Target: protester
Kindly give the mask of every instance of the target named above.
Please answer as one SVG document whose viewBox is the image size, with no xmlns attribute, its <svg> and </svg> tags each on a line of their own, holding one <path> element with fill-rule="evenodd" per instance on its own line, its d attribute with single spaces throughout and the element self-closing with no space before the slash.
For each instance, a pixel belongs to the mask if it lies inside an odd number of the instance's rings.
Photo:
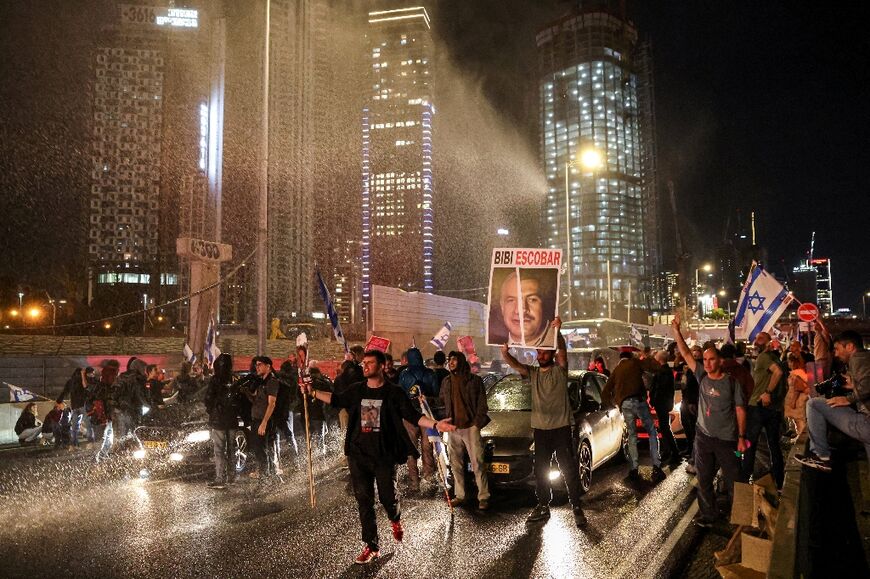
<svg viewBox="0 0 870 579">
<path fill-rule="evenodd" d="M 392 355 L 388 353 L 385 353 L 385 363 L 384 374 L 387 380 L 394 384 L 398 384 L 398 379 L 399 373 L 394 364 L 394 360 Z"/>
<path fill-rule="evenodd" d="M 171 386 L 172 391 L 177 393 L 177 398 L 180 403 L 186 403 L 194 400 L 196 394 L 200 388 L 200 384 L 196 377 L 192 374 L 193 365 L 187 361 L 183 361 L 180 366 L 179 373 L 173 380 Z"/>
<path fill-rule="evenodd" d="M 85 415 L 85 406 L 87 398 L 87 376 L 84 368 L 76 368 L 65 384 L 64 388 L 56 400 L 56 408 L 62 409 L 64 400 L 69 396 L 71 412 L 70 420 L 71 438 L 72 446 L 77 447 L 79 444 L 79 438 L 82 419 Z"/>
<path fill-rule="evenodd" d="M 113 426 L 111 422 L 112 410 L 112 395 L 114 384 L 117 380 L 119 367 L 117 361 L 111 360 L 102 368 L 100 379 L 94 390 L 92 400 L 92 407 L 89 414 L 94 430 L 95 437 L 102 440 L 101 446 L 95 457 L 98 462 L 107 458 L 113 443 L 114 437 Z"/>
<path fill-rule="evenodd" d="M 263 356 L 256 356 L 254 360 L 259 383 L 256 391 L 248 396 L 251 401 L 252 434 L 251 438 L 252 450 L 257 462 L 258 470 L 251 472 L 249 476 L 255 479 L 259 479 L 276 473 L 274 450 L 275 428 L 271 418 L 276 406 L 279 387 L 278 379 L 274 376 L 271 357 Z"/>
<path fill-rule="evenodd" d="M 662 447 L 661 460 L 676 466 L 681 463 L 680 453 L 670 425 L 670 413 L 674 408 L 675 388 L 673 371 L 668 364 L 668 352 L 660 351 L 655 354 L 654 358 L 660 367 L 653 377 L 650 393 L 650 401 L 657 414 Z"/>
<path fill-rule="evenodd" d="M 24 408 L 16 423 L 14 430 L 21 445 L 38 441 L 41 437 L 42 433 L 42 422 L 38 420 L 37 416 L 38 410 L 36 403 L 30 402 Z"/>
<path fill-rule="evenodd" d="M 450 373 L 446 367 L 447 357 L 443 351 L 437 350 L 433 356 L 436 390 L 432 397 L 427 397 L 434 416 L 439 419 L 445 416 L 442 402 L 440 396 L 440 389 L 445 379 Z"/>
<path fill-rule="evenodd" d="M 146 366 L 146 382 L 145 386 L 146 390 L 145 396 L 146 404 L 151 408 L 164 408 L 164 402 L 162 392 L 162 383 L 159 378 L 159 371 L 157 365 L 151 364 Z"/>
<path fill-rule="evenodd" d="M 328 430 L 327 419 L 327 415 L 331 408 L 327 409 L 322 402 L 315 400 L 310 400 L 308 404 L 309 422 L 309 430 L 311 437 L 311 441 L 312 449 L 319 449 L 324 456 L 327 450 L 326 443 L 326 438 Z M 310 368 L 309 373 L 312 383 L 312 388 L 322 391 L 333 392 L 334 388 L 334 384 L 322 372 L 318 367 L 315 366 Z M 299 394 L 299 389 L 294 389 L 295 394 Z M 301 400 L 303 396 L 296 396 Z"/>
<path fill-rule="evenodd" d="M 808 376 L 805 369 L 805 364 L 801 356 L 789 352 L 787 359 L 789 369 L 788 384 L 788 390 L 784 402 L 784 415 L 791 423 L 794 434 L 793 443 L 802 434 L 806 427 L 806 403 L 809 398 Z"/>
<path fill-rule="evenodd" d="M 770 459 L 770 468 L 777 488 L 781 490 L 784 480 L 784 464 L 780 441 L 780 433 L 783 416 L 782 408 L 783 398 L 778 392 L 778 386 L 784 374 L 779 364 L 780 358 L 776 345 L 767 332 L 761 332 L 756 336 L 754 345 L 758 353 L 752 373 L 754 388 L 748 401 L 745 434 L 748 447 L 743 456 L 743 477 L 748 480 L 754 475 L 755 457 L 759 438 L 762 430 L 765 432 Z"/>
<path fill-rule="evenodd" d="M 806 455 L 799 454 L 795 457 L 797 461 L 809 467 L 825 472 L 830 472 L 832 468 L 832 454 L 827 435 L 829 425 L 834 426 L 845 435 L 862 443 L 870 460 L 870 352 L 864 349 L 862 336 L 855 331 L 844 331 L 834 341 L 834 353 L 837 358 L 848 366 L 850 382 L 846 384 L 850 392 L 845 396 L 836 396 L 826 399 L 821 397 L 811 398 L 806 404 L 807 423 L 810 439 L 810 450 Z"/>
<path fill-rule="evenodd" d="M 113 397 L 112 412 L 113 434 L 116 443 L 130 435 L 141 417 L 143 409 L 146 405 L 145 390 L 145 372 L 146 364 L 135 356 L 128 360 L 127 370 L 119 376 L 113 387 Z"/>
<path fill-rule="evenodd" d="M 817 318 L 814 323 L 814 339 L 813 344 L 815 363 L 815 368 L 821 368 L 819 377 L 823 380 L 827 379 L 831 376 L 832 354 L 832 341 L 830 333 L 820 318 Z"/>
<path fill-rule="evenodd" d="M 660 482 L 667 477 L 662 469 L 657 433 L 651 414 L 643 379 L 643 371 L 658 371 L 658 363 L 650 358 L 643 360 L 636 358 L 630 351 L 624 351 L 619 354 L 620 361 L 613 370 L 602 391 L 602 398 L 605 403 L 613 403 L 621 410 L 628 430 L 629 480 L 640 480 L 639 467 L 638 439 L 637 434 L 636 419 L 640 419 L 641 423 L 649 438 L 650 454 L 653 465 L 652 472 L 652 482 Z"/>
<path fill-rule="evenodd" d="M 368 564 L 378 557 L 380 547 L 374 508 L 374 486 L 376 481 L 379 501 L 384 508 L 391 523 L 392 535 L 396 541 L 402 541 L 404 534 L 399 500 L 396 495 L 395 482 L 397 465 L 405 462 L 408 456 L 416 456 L 417 452 L 408 435 L 402 421 L 404 419 L 423 427 L 436 429 L 440 432 L 451 432 L 456 430 L 448 418 L 437 422 L 415 411 L 401 388 L 388 382 L 384 375 L 385 357 L 382 352 L 373 350 L 365 353 L 362 362 L 365 381 L 356 383 L 342 392 L 329 393 L 314 389 L 310 384 L 299 385 L 303 392 L 336 408 L 343 408 L 349 410 L 350 420 L 345 440 L 344 451 L 348 458 L 354 493 L 357 503 L 365 547 L 354 562 L 358 564 Z"/>
<path fill-rule="evenodd" d="M 464 454 L 467 452 L 478 490 L 478 509 L 484 511 L 488 509 L 490 496 L 486 466 L 484 459 L 484 447 L 480 431 L 490 421 L 485 388 L 480 377 L 472 373 L 464 354 L 453 350 L 448 357 L 448 366 L 450 374 L 441 385 L 440 394 L 446 417 L 451 420 L 456 429 L 448 438 L 448 451 L 454 487 L 454 498 L 450 501 L 453 507 L 461 505 L 465 502 L 465 471 Z"/>
<path fill-rule="evenodd" d="M 532 401 L 531 426 L 533 430 L 535 453 L 536 492 L 538 504 L 527 518 L 527 522 L 547 521 L 550 516 L 549 504 L 552 498 L 549 476 L 551 460 L 554 453 L 572 505 L 575 524 L 580 528 L 588 524 L 580 500 L 580 488 L 578 459 L 571 431 L 572 412 L 568 394 L 568 365 L 566 345 L 560 330 L 562 321 L 558 316 L 552 322 L 557 338 L 557 351 L 538 349 L 536 353 L 538 366 L 533 366 L 520 363 L 510 352 L 507 343 L 501 347 L 502 359 L 524 378 L 530 378 Z"/>
<path fill-rule="evenodd" d="M 681 333 L 679 315 L 675 315 L 671 326 L 678 348 L 688 367 L 697 378 L 699 386 L 698 419 L 694 445 L 695 466 L 697 470 L 698 490 L 700 516 L 695 525 L 707 528 L 711 527 L 718 517 L 713 484 L 717 470 L 721 468 L 724 476 L 726 491 L 732 499 L 734 481 L 743 481 L 739 459 L 735 452 L 742 453 L 746 451 L 746 416 L 743 391 L 739 383 L 722 369 L 722 360 L 720 352 L 714 348 L 709 348 L 703 352 L 703 361 L 700 365 L 692 355 Z"/>
<path fill-rule="evenodd" d="M 722 369 L 740 384 L 744 395 L 744 400 L 750 400 L 755 387 L 755 382 L 749 369 L 748 369 L 736 359 L 737 353 L 737 348 L 732 344 L 725 343 L 719 351 L 723 360 Z"/>
<path fill-rule="evenodd" d="M 699 387 L 695 373 L 690 370 L 686 360 L 678 351 L 679 361 L 679 367 L 683 377 L 681 409 L 680 411 L 681 421 L 686 438 L 687 446 L 686 454 L 687 462 L 686 471 L 690 474 L 696 474 L 694 463 L 694 445 L 698 415 Z M 702 363 L 702 349 L 698 346 L 693 346 L 690 352 L 692 359 L 698 364 Z"/>
<path fill-rule="evenodd" d="M 42 435 L 43 441 L 53 440 L 55 448 L 66 447 L 70 441 L 70 422 L 71 412 L 63 402 L 55 405 L 43 419 L 42 430 Z"/>
<path fill-rule="evenodd" d="M 221 353 L 213 363 L 214 373 L 210 380 L 204 402 L 208 412 L 215 467 L 215 479 L 207 485 L 211 488 L 220 489 L 236 481 L 236 447 L 235 432 L 238 427 L 238 391 L 234 390 L 232 372 L 233 364 L 232 357 L 226 353 Z"/>
<path fill-rule="evenodd" d="M 415 411 L 423 413 L 418 397 L 422 395 L 428 397 L 434 396 L 438 390 L 435 383 L 436 375 L 434 371 L 425 367 L 420 349 L 411 348 L 406 352 L 407 362 L 406 367 L 399 376 L 399 384 L 408 396 Z M 423 475 L 424 481 L 429 479 L 436 473 L 435 460 L 432 445 L 425 430 L 415 423 L 404 421 L 405 426 L 410 438 L 415 445 L 420 439 L 420 452 L 422 457 Z M 407 463 L 409 482 L 408 488 L 412 492 L 418 491 L 420 487 L 420 474 L 416 458 L 409 457 Z"/>
<path fill-rule="evenodd" d="M 91 415 L 93 400 L 93 393 L 99 382 L 95 375 L 95 369 L 89 366 L 85 368 L 86 391 L 85 410 L 85 414 L 82 421 L 85 428 L 87 441 L 91 443 L 95 442 L 96 438 L 96 434 L 91 419 Z"/>
<path fill-rule="evenodd" d="M 301 424 L 299 414 L 302 410 L 300 397 L 296 395 L 299 376 L 295 357 L 291 357 L 282 363 L 276 375 L 279 381 L 279 391 L 276 406 L 276 411 L 273 415 L 276 429 L 276 438 L 283 437 L 292 447 L 295 454 L 299 455 L 299 448 L 297 438 L 299 429 L 297 425 Z M 282 396 L 282 389 L 286 390 Z"/>
<path fill-rule="evenodd" d="M 609 377 L 610 376 L 610 372 L 607 368 L 603 357 L 599 355 L 594 358 L 590 363 L 587 369 Z"/>
</svg>

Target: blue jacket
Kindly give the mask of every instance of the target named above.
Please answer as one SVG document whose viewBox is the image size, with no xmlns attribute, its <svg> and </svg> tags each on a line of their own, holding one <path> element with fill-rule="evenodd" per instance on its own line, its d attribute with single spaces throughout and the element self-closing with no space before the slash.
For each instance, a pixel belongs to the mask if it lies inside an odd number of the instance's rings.
<svg viewBox="0 0 870 579">
<path fill-rule="evenodd" d="M 417 385 L 425 396 L 430 397 L 434 397 L 438 395 L 438 386 L 436 382 L 436 376 L 434 371 L 425 367 L 422 355 L 418 348 L 410 348 L 407 353 L 408 364 L 399 376 L 399 384 L 406 394 L 412 399 L 412 403 L 415 409 L 419 409 L 419 404 L 417 401 L 416 396 L 412 396 L 410 392 L 413 386 Z"/>
</svg>

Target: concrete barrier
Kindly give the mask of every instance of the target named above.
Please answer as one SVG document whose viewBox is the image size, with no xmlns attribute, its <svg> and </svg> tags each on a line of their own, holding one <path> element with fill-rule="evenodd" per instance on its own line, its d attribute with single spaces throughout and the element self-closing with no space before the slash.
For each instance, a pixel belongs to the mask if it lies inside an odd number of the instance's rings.
<svg viewBox="0 0 870 579">
<path fill-rule="evenodd" d="M 14 427 L 24 408 L 29 402 L 22 402 L 20 403 L 0 403 L 0 444 L 18 443 L 18 438 L 14 431 Z M 38 409 L 38 417 L 40 421 L 54 407 L 54 401 L 36 401 Z"/>
</svg>

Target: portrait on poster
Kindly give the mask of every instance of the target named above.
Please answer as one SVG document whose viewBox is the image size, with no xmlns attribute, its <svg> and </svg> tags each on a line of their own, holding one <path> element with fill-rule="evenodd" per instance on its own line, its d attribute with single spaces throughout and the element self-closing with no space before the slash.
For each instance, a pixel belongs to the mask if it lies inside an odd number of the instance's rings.
<svg viewBox="0 0 870 579">
<path fill-rule="evenodd" d="M 492 257 L 488 304 L 487 345 L 507 344 L 517 347 L 555 349 L 557 341 L 556 331 L 552 323 L 557 314 L 561 263 L 561 249 L 494 249 Z"/>
</svg>

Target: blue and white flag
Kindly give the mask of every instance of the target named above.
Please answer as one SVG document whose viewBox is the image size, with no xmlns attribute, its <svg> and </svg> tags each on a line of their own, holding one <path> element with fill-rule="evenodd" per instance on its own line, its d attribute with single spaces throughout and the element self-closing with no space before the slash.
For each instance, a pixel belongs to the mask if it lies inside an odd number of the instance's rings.
<svg viewBox="0 0 870 579">
<path fill-rule="evenodd" d="M 792 302 L 793 297 L 777 280 L 754 261 L 741 293 L 734 322 L 736 338 L 753 342 L 758 334 L 762 332 L 769 332 L 773 325 Z"/>
<path fill-rule="evenodd" d="M 218 356 L 220 356 L 221 352 L 217 345 L 216 330 L 216 325 L 213 317 L 210 317 L 204 348 L 204 354 L 206 358 L 208 366 L 211 367 Z"/>
<path fill-rule="evenodd" d="M 4 382 L 3 383 L 9 388 L 10 396 L 10 402 L 21 402 L 35 400 L 40 396 L 24 388 L 20 387 Z"/>
<path fill-rule="evenodd" d="M 344 348 L 345 354 L 349 354 L 349 347 L 346 339 L 342 331 L 338 314 L 331 299 L 328 289 L 323 280 L 319 270 L 316 270 L 316 276 L 319 292 L 325 304 L 330 322 L 332 326 L 333 332 L 336 339 Z"/>
<path fill-rule="evenodd" d="M 451 322 L 447 321 L 441 329 L 430 341 L 438 350 L 443 350 L 449 339 L 451 329 L 452 331 L 452 326 Z"/>
<path fill-rule="evenodd" d="M 195 363 L 197 359 L 195 355 L 189 345 L 186 342 L 183 349 L 183 358 L 191 364 Z"/>
<path fill-rule="evenodd" d="M 638 328 L 632 323 L 630 330 L 630 337 L 632 341 L 639 345 L 643 345 L 643 336 Z"/>
</svg>

